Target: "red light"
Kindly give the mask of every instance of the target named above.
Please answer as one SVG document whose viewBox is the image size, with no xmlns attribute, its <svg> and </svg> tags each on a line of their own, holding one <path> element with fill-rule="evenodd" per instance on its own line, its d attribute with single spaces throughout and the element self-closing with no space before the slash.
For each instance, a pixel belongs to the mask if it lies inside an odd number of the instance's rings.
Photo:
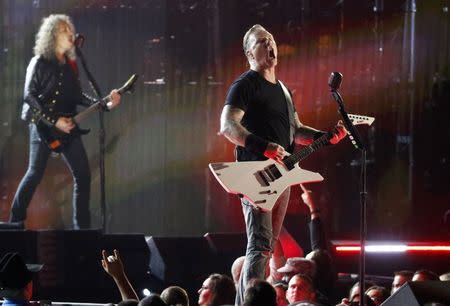
<svg viewBox="0 0 450 306">
<path fill-rule="evenodd" d="M 395 253 L 416 252 L 431 253 L 429 252 L 437 253 L 435 252 L 444 253 L 450 253 L 450 245 L 446 245 L 438 244 L 434 245 L 428 244 L 403 244 L 400 243 L 396 244 L 369 244 L 365 246 L 366 253 Z M 360 245 L 339 245 L 335 247 L 336 251 L 341 253 L 346 252 L 360 252 Z"/>
</svg>

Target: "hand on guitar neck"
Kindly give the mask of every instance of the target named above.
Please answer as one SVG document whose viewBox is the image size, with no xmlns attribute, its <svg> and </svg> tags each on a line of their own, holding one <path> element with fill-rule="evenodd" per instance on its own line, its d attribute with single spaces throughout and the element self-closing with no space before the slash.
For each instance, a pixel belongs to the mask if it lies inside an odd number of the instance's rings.
<svg viewBox="0 0 450 306">
<path fill-rule="evenodd" d="M 110 101 L 106 104 L 108 109 L 110 110 L 114 108 L 115 107 L 120 104 L 121 95 L 117 89 L 113 89 L 110 94 L 109 97 Z"/>
<path fill-rule="evenodd" d="M 335 127 L 332 132 L 332 136 L 329 141 L 332 145 L 339 143 L 342 139 L 346 137 L 347 133 L 348 133 L 341 119 L 339 121 Z"/>
</svg>

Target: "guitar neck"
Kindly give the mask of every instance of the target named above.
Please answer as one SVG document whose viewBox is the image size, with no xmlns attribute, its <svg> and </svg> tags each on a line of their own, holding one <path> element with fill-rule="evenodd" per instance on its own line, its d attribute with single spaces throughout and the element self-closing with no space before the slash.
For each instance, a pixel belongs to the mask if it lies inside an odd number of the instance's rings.
<svg viewBox="0 0 450 306">
<path fill-rule="evenodd" d="M 88 117 L 91 113 L 95 112 L 101 108 L 102 108 L 106 98 L 105 98 L 100 101 L 93 104 L 86 109 L 76 115 L 72 118 L 76 123 L 79 123 Z"/>
<path fill-rule="evenodd" d="M 92 113 L 104 107 L 109 100 L 111 99 L 111 95 L 108 95 L 97 102 L 93 104 L 86 109 L 76 115 L 72 118 L 76 123 L 80 123 L 82 121 Z M 118 95 L 122 95 L 126 92 L 127 92 L 131 91 L 138 77 L 136 74 L 133 74 L 123 86 L 117 90 Z"/>
<path fill-rule="evenodd" d="M 316 140 L 310 145 L 305 147 L 296 153 L 283 160 L 283 164 L 284 163 L 288 169 L 292 169 L 295 165 L 297 163 L 301 161 L 307 157 L 312 153 L 316 151 L 322 147 L 328 144 L 332 136 L 330 133 L 326 133 Z M 374 122 L 375 118 L 362 115 L 347 114 L 353 125 L 370 125 Z"/>
<path fill-rule="evenodd" d="M 297 163 L 301 161 L 317 150 L 326 145 L 329 144 L 330 137 L 329 133 L 326 133 L 323 135 L 312 143 L 312 144 L 305 147 L 296 153 L 291 155 L 282 162 L 290 169 Z"/>
</svg>

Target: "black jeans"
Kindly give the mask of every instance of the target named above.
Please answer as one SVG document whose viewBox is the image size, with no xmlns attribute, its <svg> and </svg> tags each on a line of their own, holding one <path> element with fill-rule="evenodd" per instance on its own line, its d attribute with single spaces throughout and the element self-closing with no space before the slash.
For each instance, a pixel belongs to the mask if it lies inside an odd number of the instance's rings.
<svg viewBox="0 0 450 306">
<path fill-rule="evenodd" d="M 86 152 L 80 137 L 75 137 L 71 143 L 61 153 L 72 174 L 74 182 L 73 195 L 73 223 L 74 229 L 86 228 L 90 228 L 90 213 L 89 209 L 90 187 L 91 178 L 89 164 Z M 26 211 L 28 207 L 36 188 L 42 179 L 51 152 L 41 140 L 38 134 L 35 124 L 29 124 L 30 138 L 30 148 L 28 169 L 25 175 L 22 179 L 14 198 L 11 210 L 10 222 L 24 221 L 26 218 Z"/>
</svg>

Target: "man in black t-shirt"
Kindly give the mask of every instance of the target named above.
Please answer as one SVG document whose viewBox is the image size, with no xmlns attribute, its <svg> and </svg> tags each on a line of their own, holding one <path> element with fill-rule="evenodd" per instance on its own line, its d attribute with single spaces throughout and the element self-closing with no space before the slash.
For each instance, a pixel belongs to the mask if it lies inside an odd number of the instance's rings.
<svg viewBox="0 0 450 306">
<path fill-rule="evenodd" d="M 301 144 L 307 145 L 325 133 L 301 123 L 292 103 L 286 96 L 290 94 L 283 84 L 276 79 L 275 70 L 277 63 L 277 47 L 272 35 L 260 25 L 255 25 L 248 30 L 243 39 L 243 48 L 251 69 L 241 75 L 230 87 L 221 116 L 221 133 L 236 145 L 237 161 L 250 161 L 263 160 L 270 158 L 281 163 L 286 154 L 292 153 L 294 138 Z M 279 198 L 272 211 L 264 212 L 255 208 L 245 199 L 241 199 L 245 219 L 248 242 L 245 261 L 241 275 L 236 301 L 236 305 L 242 305 L 246 285 L 250 279 L 255 278 L 263 279 L 274 246 L 277 242 L 288 204 L 290 191 L 288 187 Z M 332 144 L 338 143 L 346 135 L 346 131 L 342 124 L 338 123 L 330 140 Z M 282 264 L 275 261 L 270 270 L 274 271 Z"/>
</svg>

